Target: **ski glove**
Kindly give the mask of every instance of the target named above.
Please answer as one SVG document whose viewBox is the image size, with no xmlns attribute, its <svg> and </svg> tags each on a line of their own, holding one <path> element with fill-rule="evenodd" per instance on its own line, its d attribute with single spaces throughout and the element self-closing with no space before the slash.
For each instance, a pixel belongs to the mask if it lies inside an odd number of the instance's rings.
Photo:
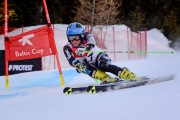
<svg viewBox="0 0 180 120">
<path fill-rule="evenodd" d="M 94 49 L 94 44 L 86 44 L 86 50 L 87 52 L 91 50 L 93 47 Z"/>
<path fill-rule="evenodd" d="M 75 67 L 78 71 L 83 72 L 85 68 L 82 63 L 78 60 L 74 60 L 72 64 L 74 68 Z"/>
</svg>

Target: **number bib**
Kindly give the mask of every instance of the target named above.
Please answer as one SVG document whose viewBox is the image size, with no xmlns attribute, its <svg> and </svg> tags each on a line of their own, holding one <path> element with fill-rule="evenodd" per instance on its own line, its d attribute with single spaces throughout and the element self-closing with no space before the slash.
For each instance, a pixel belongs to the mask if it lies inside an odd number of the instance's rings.
<svg viewBox="0 0 180 120">
<path fill-rule="evenodd" d="M 85 49 L 86 48 L 81 47 L 83 48 L 72 48 L 72 52 L 73 52 L 75 58 L 83 57 L 87 56 L 88 53 L 87 52 Z"/>
</svg>

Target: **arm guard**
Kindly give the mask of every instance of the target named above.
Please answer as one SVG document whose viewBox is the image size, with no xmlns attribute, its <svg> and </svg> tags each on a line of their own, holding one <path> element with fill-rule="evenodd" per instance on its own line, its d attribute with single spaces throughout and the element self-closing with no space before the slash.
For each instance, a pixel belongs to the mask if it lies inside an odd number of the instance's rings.
<svg viewBox="0 0 180 120">
<path fill-rule="evenodd" d="M 86 40 L 87 44 L 94 44 L 95 46 L 96 42 L 94 38 L 93 35 L 88 32 L 87 31 L 84 35 L 84 39 Z"/>
<path fill-rule="evenodd" d="M 72 52 L 72 49 L 67 45 L 66 44 L 63 48 L 63 51 L 70 65 L 74 67 L 73 64 L 73 60 L 74 62 L 75 58 Z"/>
</svg>

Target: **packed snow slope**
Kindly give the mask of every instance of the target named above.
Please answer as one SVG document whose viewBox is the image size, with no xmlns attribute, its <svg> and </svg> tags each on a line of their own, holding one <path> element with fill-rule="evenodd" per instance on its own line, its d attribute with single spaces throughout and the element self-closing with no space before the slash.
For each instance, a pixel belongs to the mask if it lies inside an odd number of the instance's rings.
<svg viewBox="0 0 180 120">
<path fill-rule="evenodd" d="M 180 52 L 175 54 L 148 54 L 146 59 L 130 61 L 112 62 L 119 66 L 128 68 L 139 76 L 147 76 L 153 78 L 166 75 L 173 74 L 175 75 L 174 80 L 166 82 L 151 85 L 132 88 L 95 94 L 91 94 L 85 93 L 73 95 L 66 95 L 62 93 L 63 89 L 60 84 L 59 75 L 57 70 L 33 72 L 29 73 L 25 73 L 9 76 L 9 83 L 10 87 L 7 91 L 4 86 L 5 82 L 4 76 L 0 78 L 0 120 L 70 120 L 171 120 L 180 120 L 180 86 L 180 68 Z M 74 69 L 65 67 L 63 70 L 65 85 L 73 87 L 100 84 L 86 75 L 77 73 Z M 155 51 L 159 50 L 164 51 L 169 51 L 173 50 L 167 47 L 167 40 L 158 30 L 154 29 L 148 32 L 148 50 Z M 56 39 L 58 39 L 58 35 L 56 35 Z"/>
</svg>

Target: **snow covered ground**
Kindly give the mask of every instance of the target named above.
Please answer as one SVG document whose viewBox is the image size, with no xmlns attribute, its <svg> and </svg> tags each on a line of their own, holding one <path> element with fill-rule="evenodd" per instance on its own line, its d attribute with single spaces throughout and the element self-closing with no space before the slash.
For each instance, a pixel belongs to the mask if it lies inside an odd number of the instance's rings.
<svg viewBox="0 0 180 120">
<path fill-rule="evenodd" d="M 123 67 L 125 66 L 138 75 L 143 76 L 145 75 L 149 77 L 163 76 L 169 74 L 174 74 L 175 76 L 174 80 L 162 83 L 121 90 L 95 94 L 89 94 L 85 93 L 76 95 L 64 95 L 62 92 L 62 88 L 60 85 L 58 70 L 43 71 L 19 74 L 10 76 L 9 81 L 10 88 L 7 91 L 4 86 L 5 82 L 4 77 L 0 77 L 0 120 L 71 120 L 171 120 L 179 120 L 180 118 L 180 81 L 180 68 L 180 52 L 175 54 L 149 54 L 146 59 L 130 61 L 113 62 L 113 64 Z M 91 84 L 99 84 L 89 77 L 83 74 L 78 74 L 73 68 L 69 67 L 67 62 L 64 58 L 60 57 L 61 62 L 63 65 L 63 73 L 66 86 L 85 86 Z M 148 50 L 153 51 L 173 51 L 166 45 L 168 44 L 167 39 L 156 29 L 148 31 Z M 62 39 L 62 45 L 57 45 L 59 49 L 65 43 L 66 39 L 65 35 L 55 34 L 55 39 Z M 65 25 L 57 25 L 57 31 Z"/>
</svg>

